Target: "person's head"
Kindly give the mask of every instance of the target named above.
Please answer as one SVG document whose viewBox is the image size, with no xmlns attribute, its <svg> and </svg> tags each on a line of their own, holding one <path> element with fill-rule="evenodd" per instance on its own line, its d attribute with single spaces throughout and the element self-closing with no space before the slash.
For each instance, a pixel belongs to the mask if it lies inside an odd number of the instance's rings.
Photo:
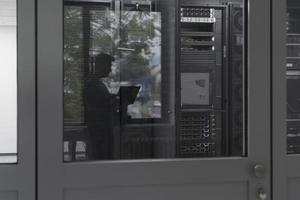
<svg viewBox="0 0 300 200">
<path fill-rule="evenodd" d="M 103 78 L 108 76 L 111 71 L 112 62 L 114 61 L 114 58 L 110 55 L 103 53 L 101 53 L 95 57 L 95 68 L 93 72 L 93 76 L 97 77 L 98 78 Z"/>
</svg>

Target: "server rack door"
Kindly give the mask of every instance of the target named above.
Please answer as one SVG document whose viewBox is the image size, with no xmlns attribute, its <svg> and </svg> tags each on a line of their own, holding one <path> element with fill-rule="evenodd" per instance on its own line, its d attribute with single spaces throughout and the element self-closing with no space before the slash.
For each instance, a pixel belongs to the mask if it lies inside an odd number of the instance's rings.
<svg viewBox="0 0 300 200">
<path fill-rule="evenodd" d="M 286 199 L 291 200 L 298 199 L 300 194 L 298 189 L 300 184 L 299 179 L 300 176 L 299 171 L 300 162 L 299 151 L 299 105 L 296 104 L 299 100 L 299 92 L 297 87 L 299 83 L 299 32 L 300 34 L 299 25 L 299 7 L 300 5 L 298 1 L 288 0 L 284 1 L 275 1 L 273 7 L 274 11 L 273 22 L 273 31 L 274 35 L 273 48 L 273 63 L 274 67 L 273 74 L 273 89 L 274 87 L 273 98 L 273 112 L 274 152 L 274 199 Z"/>
<path fill-rule="evenodd" d="M 43 200 L 52 199 L 60 200 L 131 199 L 184 199 L 188 198 L 213 199 L 264 199 L 270 196 L 270 132 L 269 128 L 270 78 L 270 42 L 269 38 L 270 2 L 254 0 L 249 1 L 237 0 L 232 1 L 162 0 L 40 0 L 38 7 L 38 134 L 38 198 Z"/>
<path fill-rule="evenodd" d="M 35 15 L 34 17 L 35 2 L 31 0 L 20 1 L 10 0 L 1 0 L 0 3 L 0 65 L 1 73 L 0 77 L 1 81 L 0 88 L 1 92 L 0 105 L 1 112 L 0 119 L 0 199 L 15 200 L 30 200 L 35 199 L 35 131 L 36 127 L 35 120 L 35 34 Z"/>
</svg>

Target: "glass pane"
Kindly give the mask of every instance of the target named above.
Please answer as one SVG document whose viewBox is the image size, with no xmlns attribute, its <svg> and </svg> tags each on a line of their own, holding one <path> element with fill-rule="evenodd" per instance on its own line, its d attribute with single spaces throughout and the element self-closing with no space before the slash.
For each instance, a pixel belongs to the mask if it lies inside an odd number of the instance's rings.
<svg viewBox="0 0 300 200">
<path fill-rule="evenodd" d="M 130 8 L 124 8 L 127 9 L 123 11 L 121 16 L 120 37 L 121 62 L 120 73 L 122 86 L 135 86 L 138 92 L 136 98 L 132 104 L 128 104 L 126 115 L 131 119 L 158 119 L 162 117 L 161 103 L 162 105 L 161 89 L 161 12 L 150 12 L 149 9 L 143 12 L 138 11 L 134 11 Z M 127 48 L 132 50 L 122 50 L 122 48 Z"/>
<path fill-rule="evenodd" d="M 235 156 L 246 156 L 246 91 L 245 39 L 244 30 L 245 12 L 244 2 L 240 0 L 232 1 L 217 1 L 210 4 L 187 4 L 184 0 L 177 11 L 177 0 L 121 0 L 77 1 L 64 0 L 64 162 L 93 160 L 152 159 L 169 158 L 189 158 Z"/>
<path fill-rule="evenodd" d="M 16 16 L 16 0 L 0 0 L 0 72 L 0 111 L 0 163 L 13 163 L 17 162 L 17 94 L 17 55 Z"/>
<path fill-rule="evenodd" d="M 287 150 L 288 154 L 300 154 L 300 103 L 300 93 L 298 91 L 300 84 L 300 2 L 296 0 L 288 0 L 287 11 L 287 25 L 286 29 L 287 33 L 286 43 L 287 51 L 287 64 L 286 62 L 287 76 L 287 134 L 288 148 Z"/>
</svg>

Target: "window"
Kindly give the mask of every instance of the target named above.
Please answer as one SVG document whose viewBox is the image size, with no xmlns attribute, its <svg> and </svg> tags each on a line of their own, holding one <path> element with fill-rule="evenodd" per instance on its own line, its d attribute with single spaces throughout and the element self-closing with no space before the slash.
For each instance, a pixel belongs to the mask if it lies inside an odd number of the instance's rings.
<svg viewBox="0 0 300 200">
<path fill-rule="evenodd" d="M 0 0 L 0 68 L 0 91 L 1 89 L 0 98 L 0 163 L 15 163 L 17 160 L 17 92 L 17 39 L 16 8 L 16 0 Z"/>
<path fill-rule="evenodd" d="M 246 8 L 243 1 L 218 5 L 194 5 L 184 4 L 180 6 L 180 15 L 177 19 L 177 1 L 144 0 L 138 1 L 94 1 L 90 2 L 65 0 L 64 13 L 64 161 L 68 162 L 92 160 L 107 160 L 216 157 L 227 156 L 247 156 L 246 121 L 246 75 L 244 24 Z"/>
</svg>

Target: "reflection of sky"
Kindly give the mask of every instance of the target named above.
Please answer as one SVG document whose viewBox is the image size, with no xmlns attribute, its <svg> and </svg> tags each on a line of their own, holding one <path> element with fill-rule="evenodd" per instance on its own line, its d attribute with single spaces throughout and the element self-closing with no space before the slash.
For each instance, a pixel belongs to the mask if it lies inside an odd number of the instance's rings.
<svg viewBox="0 0 300 200">
<path fill-rule="evenodd" d="M 143 52 L 139 52 L 144 58 L 149 59 L 149 64 L 146 66 L 140 66 L 151 69 L 151 74 L 130 81 L 123 80 L 122 82 L 119 82 L 120 78 L 118 74 L 120 69 L 127 66 L 122 66 L 122 63 L 126 63 L 127 55 L 137 53 L 135 52 L 122 52 L 124 56 L 120 58 L 121 57 L 115 57 L 115 61 L 112 69 L 111 78 L 115 77 L 116 82 L 112 81 L 108 81 L 111 94 L 112 93 L 117 94 L 120 86 L 124 86 L 135 85 L 141 87 L 136 100 L 134 104 L 128 107 L 128 114 L 133 118 L 161 118 L 161 97 L 159 93 L 161 85 L 161 18 L 161 14 L 156 12 L 152 12 L 151 15 L 142 15 L 142 19 L 140 13 L 140 12 L 128 11 L 124 13 L 122 21 L 125 25 L 129 23 L 133 18 L 137 19 L 142 28 L 130 30 L 128 38 L 132 40 L 128 41 L 129 48 L 131 43 L 137 42 L 141 42 L 140 37 L 148 37 L 149 39 L 145 42 L 149 45 L 150 51 L 150 55 Z M 150 39 L 147 32 L 143 29 L 144 25 L 144 21 L 148 20 L 150 19 L 153 24 L 155 28 L 155 37 Z"/>
<path fill-rule="evenodd" d="M 155 37 L 153 40 L 154 46 L 151 47 L 151 50 L 154 55 L 153 54 L 151 61 L 150 59 L 150 64 L 151 66 L 160 65 L 161 63 L 161 31 L 157 31 L 160 30 L 161 30 L 161 13 L 157 12 L 151 12 L 151 14 L 154 20 L 153 21 L 155 27 L 159 29 L 155 31 L 156 36 Z"/>
<path fill-rule="evenodd" d="M 162 64 L 161 63 L 161 17 L 161 13 L 159 12 L 151 12 L 149 16 L 149 14 L 140 15 L 140 12 L 132 11 L 128 11 L 124 12 L 126 17 L 123 17 L 122 21 L 126 24 L 130 22 L 133 18 L 137 20 L 139 24 L 143 24 L 145 20 L 146 21 L 151 20 L 151 22 L 157 30 L 155 30 L 155 36 L 152 40 L 150 49 L 152 54 L 150 59 L 150 63 L 148 67 L 152 68 L 151 67 Z M 135 30 L 132 32 L 136 32 L 139 30 Z M 146 32 L 142 31 L 143 35 L 144 34 Z"/>
<path fill-rule="evenodd" d="M 151 61 L 150 59 L 150 64 L 151 66 L 160 65 L 161 63 L 161 46 L 155 46 L 151 48 L 151 50 L 153 54 Z"/>
</svg>

